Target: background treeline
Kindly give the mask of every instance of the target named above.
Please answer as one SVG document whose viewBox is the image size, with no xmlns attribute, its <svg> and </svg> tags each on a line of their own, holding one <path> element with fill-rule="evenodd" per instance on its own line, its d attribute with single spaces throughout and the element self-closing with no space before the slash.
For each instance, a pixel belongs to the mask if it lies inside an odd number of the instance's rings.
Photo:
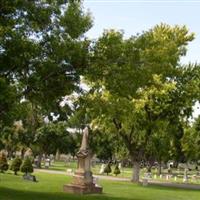
<svg viewBox="0 0 200 200">
<path fill-rule="evenodd" d="M 185 26 L 170 26 L 166 24 L 157 25 L 151 29 L 135 35 L 129 38 L 125 38 L 122 32 L 115 30 L 107 30 L 96 40 L 88 39 L 84 34 L 92 27 L 93 21 L 90 13 L 85 11 L 81 1 L 51 0 L 44 1 L 40 0 L 31 1 L 25 0 L 0 0 L 0 149 L 5 149 L 8 153 L 8 157 L 12 157 L 16 151 L 20 151 L 22 158 L 27 148 L 31 148 L 35 156 L 39 156 L 60 153 L 69 153 L 74 156 L 79 146 L 82 129 L 86 124 L 90 124 L 90 145 L 97 157 L 102 160 L 112 160 L 131 159 L 134 169 L 132 180 L 139 181 L 140 162 L 149 163 L 149 167 L 156 162 L 160 165 L 172 159 L 175 163 L 193 161 L 197 162 L 200 158 L 200 118 L 191 121 L 194 105 L 200 100 L 200 69 L 198 63 L 182 65 L 180 61 L 181 57 L 186 55 L 188 43 L 194 39 L 194 34 L 189 32 Z M 73 131 L 68 130 L 73 127 Z"/>
</svg>

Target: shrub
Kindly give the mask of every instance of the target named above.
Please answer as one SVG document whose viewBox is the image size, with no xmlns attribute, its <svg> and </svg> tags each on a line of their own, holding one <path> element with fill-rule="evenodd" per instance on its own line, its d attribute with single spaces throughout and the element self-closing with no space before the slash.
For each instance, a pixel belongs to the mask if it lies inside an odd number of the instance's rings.
<svg viewBox="0 0 200 200">
<path fill-rule="evenodd" d="M 12 161 L 12 163 L 10 168 L 13 172 L 14 170 L 14 174 L 17 175 L 17 173 L 20 169 L 20 167 L 22 163 L 22 162 L 21 158 L 17 157 Z"/>
<path fill-rule="evenodd" d="M 108 174 L 107 175 L 112 172 L 111 168 L 111 164 L 109 162 L 104 169 L 104 173 Z"/>
<path fill-rule="evenodd" d="M 28 175 L 28 173 L 32 173 L 33 172 L 33 168 L 31 160 L 29 157 L 26 157 L 22 164 L 20 168 L 21 172 L 26 173 L 24 174 Z"/>
<path fill-rule="evenodd" d="M 9 166 L 7 162 L 6 154 L 2 151 L 1 153 L 0 151 L 0 170 L 2 174 L 4 171 L 7 171 Z"/>
<path fill-rule="evenodd" d="M 117 176 L 117 175 L 121 173 L 119 168 L 118 165 L 118 163 L 115 168 L 113 173 Z"/>
</svg>

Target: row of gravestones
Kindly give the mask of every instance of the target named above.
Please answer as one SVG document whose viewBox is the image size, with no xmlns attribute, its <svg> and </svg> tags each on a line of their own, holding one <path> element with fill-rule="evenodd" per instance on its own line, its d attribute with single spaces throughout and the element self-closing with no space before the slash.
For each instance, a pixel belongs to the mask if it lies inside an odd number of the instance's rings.
<svg viewBox="0 0 200 200">
<path fill-rule="evenodd" d="M 47 170 L 51 165 L 51 163 L 54 161 L 48 158 L 47 157 L 44 161 L 44 165 Z M 35 158 L 34 161 L 34 166 L 37 167 L 38 167 L 39 160 L 37 159 L 39 158 Z"/>
<path fill-rule="evenodd" d="M 195 175 L 189 176 L 188 177 L 187 170 L 185 170 L 184 175 L 180 175 L 174 176 L 170 174 L 162 175 L 162 174 L 159 176 L 160 178 L 161 179 L 165 177 L 167 181 L 168 180 L 171 180 L 169 179 L 174 178 L 174 181 L 177 181 L 178 176 L 179 178 L 183 178 L 183 183 L 188 183 L 190 178 L 195 181 L 196 179 L 196 182 L 199 178 L 200 180 L 200 176 Z M 156 174 L 152 177 L 152 174 L 150 173 L 145 173 L 143 179 L 144 180 L 148 180 L 153 178 L 156 179 L 158 178 Z"/>
</svg>

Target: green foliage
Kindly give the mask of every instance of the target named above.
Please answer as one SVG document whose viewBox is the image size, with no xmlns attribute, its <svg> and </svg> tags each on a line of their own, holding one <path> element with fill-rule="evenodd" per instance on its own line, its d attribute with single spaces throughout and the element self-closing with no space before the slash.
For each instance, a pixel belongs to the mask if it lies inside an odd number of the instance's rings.
<svg viewBox="0 0 200 200">
<path fill-rule="evenodd" d="M 14 119 L 13 112 L 14 107 L 15 103 L 16 94 L 16 90 L 15 86 L 13 86 L 9 85 L 9 82 L 4 78 L 0 76 L 0 92 L 1 90 L 0 97 L 0 129 L 2 129 L 2 125 L 3 126 L 11 124 L 13 119 Z"/>
<path fill-rule="evenodd" d="M 105 167 L 104 169 L 104 173 L 108 174 L 107 175 L 112 172 L 111 165 L 109 162 Z"/>
<path fill-rule="evenodd" d="M 28 157 L 26 157 L 23 162 L 20 168 L 20 171 L 26 174 L 31 173 L 33 172 L 33 168 L 31 159 Z"/>
<path fill-rule="evenodd" d="M 23 143 L 24 146 L 23 139 L 23 138 L 25 131 L 23 127 L 23 126 L 20 121 L 16 121 L 12 126 L 6 126 L 3 128 L 1 134 L 2 132 L 1 138 L 2 142 L 9 153 L 9 154 L 19 149 Z"/>
<path fill-rule="evenodd" d="M 3 172 L 8 170 L 9 164 L 8 166 L 6 155 L 2 150 L 0 153 L 0 170 L 3 174 Z"/>
<path fill-rule="evenodd" d="M 9 154 L 14 150 L 32 146 L 35 138 L 37 140 L 36 132 L 39 127 L 43 126 L 43 120 L 44 116 L 48 116 L 51 122 L 51 113 L 60 114 L 62 120 L 66 120 L 71 113 L 70 106 L 60 107 L 60 103 L 65 95 L 69 95 L 75 91 L 80 92 L 79 83 L 80 77 L 88 63 L 88 54 L 90 42 L 84 35 L 92 26 L 92 20 L 89 12 L 85 11 L 81 1 L 50 0 L 46 1 L 40 0 L 36 1 L 20 0 L 14 1 L 6 0 L 4 1 L 0 0 L 0 88 L 1 92 L 0 97 L 0 128 L 5 133 L 0 139 L 0 144 L 9 150 Z M 13 128 L 13 122 L 22 119 L 23 133 L 15 134 Z M 63 152 L 66 147 L 63 142 L 67 142 L 66 137 L 62 136 L 56 141 L 64 139 L 61 146 Z M 51 153 L 56 150 L 51 145 Z M 56 142 L 56 146 L 60 142 Z"/>
<path fill-rule="evenodd" d="M 188 120 L 192 113 L 192 108 L 195 102 L 198 98 L 200 80 L 199 77 L 199 65 L 191 65 L 180 67 L 180 58 L 186 54 L 186 47 L 189 42 L 193 40 L 194 35 L 189 33 L 186 27 L 174 26 L 174 27 L 164 24 L 160 24 L 147 31 L 137 35 L 128 39 L 123 39 L 123 33 L 112 30 L 104 32 L 103 34 L 92 47 L 91 62 L 85 77 L 87 82 L 92 87 L 90 91 L 82 96 L 80 102 L 85 102 L 83 108 L 85 109 L 92 120 L 91 124 L 94 129 L 97 128 L 108 134 L 112 134 L 120 137 L 127 149 L 131 158 L 135 162 L 139 162 L 147 157 L 149 149 L 152 149 L 151 155 L 156 159 L 162 158 L 163 159 L 168 159 L 162 155 L 167 154 L 179 161 L 181 156 L 180 141 L 182 134 L 182 130 L 183 122 Z M 159 139 L 159 134 L 163 134 L 163 144 L 170 145 L 164 153 L 161 149 L 157 155 L 152 151 L 157 151 L 156 144 Z M 161 131 L 163 124 L 165 131 Z M 191 78 L 191 82 L 185 81 Z"/>
<path fill-rule="evenodd" d="M 113 172 L 116 176 L 121 173 L 119 168 L 118 163 L 115 167 L 114 171 Z"/>
<path fill-rule="evenodd" d="M 90 147 L 95 154 L 98 159 L 105 161 L 112 160 L 112 157 L 115 153 L 115 149 L 117 145 L 115 140 L 112 137 L 112 135 L 105 134 L 102 130 L 102 132 L 98 130 L 93 130 L 95 131 L 91 131 L 90 135 Z"/>
<path fill-rule="evenodd" d="M 20 167 L 22 163 L 22 162 L 21 158 L 17 157 L 12 161 L 12 163 L 10 167 L 11 170 L 14 171 L 15 175 L 17 175 L 17 173 L 20 169 Z"/>
<path fill-rule="evenodd" d="M 6 0 L 0 2 L 0 67 L 0 89 L 5 82 L 9 86 L 1 93 L 0 98 L 1 99 L 6 97 L 6 101 L 2 101 L 5 105 L 0 104 L 0 108 L 7 109 L 7 101 L 11 107 L 14 98 L 9 98 L 8 88 L 14 85 L 17 89 L 18 94 L 15 100 L 18 104 L 22 98 L 31 102 L 34 107 L 39 107 L 45 115 L 50 115 L 50 112 L 59 112 L 60 109 L 59 104 L 63 96 L 70 95 L 74 90 L 79 91 L 78 83 L 83 70 L 88 62 L 88 54 L 89 42 L 83 35 L 89 30 L 92 25 L 92 21 L 89 13 L 84 11 L 81 1 L 55 1 L 57 0 L 47 1 L 40 0 L 30 2 L 26 0 L 12 1 Z M 0 118 L 0 124 L 4 113 L 8 111 L 1 109 Z"/>
<path fill-rule="evenodd" d="M 70 2 L 66 5 L 63 1 L 60 6 L 56 1 L 50 1 L 46 2 L 40 0 L 36 2 L 20 1 L 15 2 L 5 1 L 1 11 L 1 37 L 0 46 L 2 50 L 1 52 L 0 63 L 2 67 L 0 71 L 0 75 L 5 76 L 6 78 L 19 84 L 19 88 L 23 96 L 35 104 L 40 105 L 47 110 L 55 108 L 62 96 L 70 94 L 77 88 L 76 84 L 79 80 L 79 76 L 82 70 L 86 66 L 87 60 L 87 55 L 88 41 L 79 38 L 91 27 L 92 22 L 89 14 L 84 12 L 80 2 Z"/>
<path fill-rule="evenodd" d="M 45 124 L 37 129 L 35 136 L 35 146 L 36 144 L 39 148 L 39 151 L 47 154 L 51 154 L 51 153 L 55 154 L 58 149 L 62 153 L 70 153 L 74 154 L 75 149 L 77 149 L 76 139 L 75 136 L 71 135 L 70 134 L 66 129 L 67 129 L 67 124 L 64 122 L 52 122 Z"/>
<path fill-rule="evenodd" d="M 127 39 L 123 39 L 123 33 L 112 30 L 104 32 L 103 34 L 95 44 L 93 50 L 92 63 L 86 77 L 97 85 L 103 86 L 114 95 L 127 97 L 134 96 L 137 89 L 151 83 L 154 74 L 162 75 L 164 80 L 167 76 L 173 78 L 177 73 L 180 57 L 186 54 L 186 46 L 194 37 L 194 35 L 189 33 L 185 26 L 181 27 L 177 26 L 173 27 L 165 24 L 161 24 L 156 26 L 148 31 L 142 33 Z"/>
<path fill-rule="evenodd" d="M 69 33 L 69 35 L 73 38 L 77 38 L 81 36 L 92 26 L 91 19 L 91 17 L 89 13 L 85 14 L 81 6 L 81 3 L 78 3 L 71 1 L 72 2 L 69 6 L 67 12 L 64 16 L 61 17 L 61 24 L 65 29 L 65 31 Z"/>
<path fill-rule="evenodd" d="M 187 159 L 187 160 L 192 161 L 198 161 L 200 158 L 200 123 L 200 117 L 198 117 L 193 123 L 191 126 L 185 128 L 184 134 L 181 140 L 181 143 L 184 154 Z"/>
<path fill-rule="evenodd" d="M 4 147 L 4 145 L 1 139 L 0 140 L 0 149 L 1 151 Z"/>
</svg>

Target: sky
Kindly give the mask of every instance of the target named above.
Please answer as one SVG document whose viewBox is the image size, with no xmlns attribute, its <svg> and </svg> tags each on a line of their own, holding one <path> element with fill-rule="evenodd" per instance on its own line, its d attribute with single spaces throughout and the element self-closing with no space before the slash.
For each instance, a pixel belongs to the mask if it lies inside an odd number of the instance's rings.
<svg viewBox="0 0 200 200">
<path fill-rule="evenodd" d="M 84 7 L 90 10 L 94 19 L 94 25 L 92 29 L 87 33 L 87 37 L 96 38 L 101 35 L 104 29 L 111 29 L 111 28 L 124 30 L 125 36 L 128 37 L 149 29 L 158 24 L 162 22 L 172 25 L 186 25 L 190 31 L 195 33 L 196 38 L 188 47 L 188 51 L 187 56 L 182 59 L 182 63 L 195 62 L 200 62 L 199 50 L 200 48 L 200 0 L 84 0 Z"/>
<path fill-rule="evenodd" d="M 149 29 L 158 24 L 162 23 L 166 23 L 172 25 L 186 25 L 190 32 L 195 32 L 195 40 L 191 42 L 188 46 L 188 51 L 186 56 L 181 59 L 181 63 L 196 62 L 200 62 L 200 57 L 199 53 L 200 49 L 200 0 L 85 0 L 84 5 L 85 9 L 89 9 L 94 19 L 94 24 L 90 31 L 87 34 L 88 37 L 93 38 L 98 38 L 102 33 L 104 29 L 116 29 L 124 31 L 125 37 L 129 37 L 136 34 Z M 197 117 L 200 113 L 199 105 L 197 104 L 195 107 L 194 117 Z"/>
</svg>

